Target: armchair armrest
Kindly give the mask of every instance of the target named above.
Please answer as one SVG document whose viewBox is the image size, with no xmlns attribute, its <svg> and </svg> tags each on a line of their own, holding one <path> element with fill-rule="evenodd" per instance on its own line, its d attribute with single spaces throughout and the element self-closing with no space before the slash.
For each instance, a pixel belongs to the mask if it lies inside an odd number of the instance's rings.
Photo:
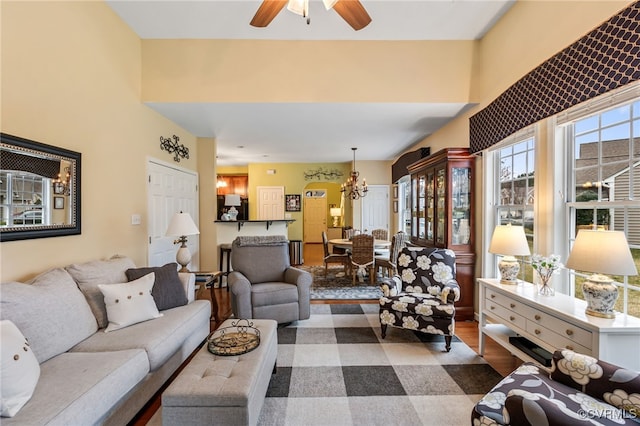
<svg viewBox="0 0 640 426">
<path fill-rule="evenodd" d="M 618 408 L 624 409 L 636 416 L 640 416 L 640 372 L 625 369 L 598 359 L 571 351 L 567 349 L 554 351 L 551 375 L 551 379 L 576 389 L 593 397 L 604 401 Z"/>
<path fill-rule="evenodd" d="M 179 278 L 182 284 L 186 294 L 188 302 L 186 303 L 192 303 L 195 299 L 195 280 L 196 278 L 194 273 L 184 272 L 179 272 Z"/>
<path fill-rule="evenodd" d="M 503 416 L 506 424 L 529 426 L 534 426 L 539 425 L 541 421 L 550 426 L 561 426 L 582 425 L 591 424 L 584 418 L 579 416 L 579 414 L 569 411 L 560 400 L 555 402 L 547 396 L 540 393 L 532 393 L 518 389 L 514 389 L 508 393 L 504 404 Z"/>
<path fill-rule="evenodd" d="M 231 299 L 232 307 L 236 306 L 233 310 L 238 318 L 253 318 L 253 313 L 251 301 L 251 284 L 248 279 L 242 273 L 235 271 L 231 271 L 227 277 L 227 281 L 228 287 L 231 293 Z"/>
<path fill-rule="evenodd" d="M 460 286 L 456 280 L 450 280 L 442 287 L 441 294 L 443 302 L 448 302 L 450 303 L 458 301 L 460 298 Z"/>
<path fill-rule="evenodd" d="M 395 296 L 401 292 L 402 288 L 402 282 L 399 276 L 396 275 L 390 278 L 384 278 L 380 284 L 381 289 L 384 297 Z"/>
<path fill-rule="evenodd" d="M 289 267 L 285 272 L 285 282 L 308 288 L 311 286 L 313 279 L 310 273 L 301 269 L 293 267 Z"/>
</svg>

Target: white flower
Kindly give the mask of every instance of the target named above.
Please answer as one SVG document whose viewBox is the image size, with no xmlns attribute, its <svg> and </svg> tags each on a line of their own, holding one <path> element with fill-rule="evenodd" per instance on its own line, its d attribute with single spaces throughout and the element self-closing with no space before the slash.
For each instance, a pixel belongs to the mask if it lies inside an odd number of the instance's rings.
<svg viewBox="0 0 640 426">
<path fill-rule="evenodd" d="M 431 259 L 427 256 L 421 255 L 423 256 L 418 256 L 418 257 L 416 262 L 419 269 L 425 270 L 429 269 L 429 268 L 431 264 Z"/>
<path fill-rule="evenodd" d="M 425 328 L 421 329 L 422 332 L 431 334 L 435 334 L 444 335 L 444 333 L 442 330 L 436 329 L 434 326 L 430 325 L 429 325 Z"/>
<path fill-rule="evenodd" d="M 640 417 L 640 393 L 635 393 L 629 394 L 623 390 L 619 389 L 615 389 L 612 393 L 608 392 L 604 393 L 604 400 L 612 405 L 625 410 Z"/>
<path fill-rule="evenodd" d="M 563 373 L 572 377 L 575 382 L 582 385 L 586 385 L 590 380 L 599 378 L 604 374 L 601 366 L 597 364 L 597 360 L 592 357 L 572 352 L 567 350 L 562 351 L 563 358 L 557 362 L 558 369 Z"/>
<path fill-rule="evenodd" d="M 416 277 L 414 273 L 411 269 L 404 269 L 402 272 L 402 281 L 408 283 L 412 283 L 414 280 L 415 282 Z"/>
<path fill-rule="evenodd" d="M 402 328 L 409 329 L 417 330 L 419 325 L 417 321 L 412 317 L 410 316 L 406 316 L 408 317 L 403 317 L 403 323 Z"/>
<path fill-rule="evenodd" d="M 401 296 L 398 300 L 404 303 L 415 303 L 416 301 L 415 297 L 409 296 Z"/>
<path fill-rule="evenodd" d="M 428 305 L 422 304 L 420 304 L 416 306 L 415 310 L 416 314 L 417 314 L 425 316 L 432 316 L 433 312 L 432 308 Z"/>
<path fill-rule="evenodd" d="M 445 283 L 453 279 L 452 268 L 441 262 L 439 262 L 432 266 L 433 276 L 434 280 L 438 282 Z"/>
<path fill-rule="evenodd" d="M 591 413 L 600 413 L 617 411 L 615 407 L 612 406 L 583 393 L 579 392 L 575 394 L 568 394 L 567 396 L 572 400 L 579 404 L 582 412 Z M 611 415 L 607 416 L 607 419 L 616 423 L 623 424 L 625 423 L 621 413 L 618 415 Z"/>
<path fill-rule="evenodd" d="M 411 261 L 411 257 L 409 255 L 402 253 L 398 258 L 398 265 L 406 268 L 407 267 L 408 267 Z"/>
<path fill-rule="evenodd" d="M 407 312 L 407 304 L 399 301 L 394 301 L 391 308 L 395 311 L 402 312 Z"/>
<path fill-rule="evenodd" d="M 532 364 L 524 364 L 519 367 L 512 373 L 518 375 L 539 374 L 539 368 L 536 366 Z"/>
<path fill-rule="evenodd" d="M 501 408 L 504 404 L 506 399 L 506 395 L 502 392 L 491 392 L 486 394 L 479 403 L 479 405 L 484 405 L 490 408 L 497 409 Z"/>
<path fill-rule="evenodd" d="M 388 310 L 384 310 L 381 314 L 380 312 L 380 318 L 381 324 L 384 324 L 391 325 L 395 324 L 395 315 L 390 313 Z"/>
<path fill-rule="evenodd" d="M 406 286 L 405 291 L 408 293 L 422 293 L 422 288 L 419 286 Z"/>
</svg>

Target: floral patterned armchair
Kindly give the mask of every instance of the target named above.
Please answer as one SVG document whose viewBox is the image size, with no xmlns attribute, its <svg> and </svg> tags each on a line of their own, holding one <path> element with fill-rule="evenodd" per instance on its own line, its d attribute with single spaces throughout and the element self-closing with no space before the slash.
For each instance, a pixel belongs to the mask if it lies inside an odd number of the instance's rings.
<svg viewBox="0 0 640 426">
<path fill-rule="evenodd" d="M 454 302 L 460 299 L 460 288 L 456 281 L 455 254 L 452 250 L 428 248 L 404 247 L 398 255 L 397 264 L 398 274 L 389 279 L 385 279 L 381 285 L 383 294 L 379 301 L 380 305 L 380 317 L 382 338 L 386 337 L 387 326 L 409 329 L 426 333 L 444 335 L 446 352 L 450 351 L 451 342 L 455 327 L 455 311 Z"/>
<path fill-rule="evenodd" d="M 555 351 L 552 362 L 551 374 L 546 373 L 542 368 L 532 363 L 523 364 L 499 383 L 477 403 L 472 413 L 471 419 L 474 426 L 489 425 L 603 425 L 640 424 L 640 372 L 627 370 L 586 355 L 564 349 Z"/>
</svg>

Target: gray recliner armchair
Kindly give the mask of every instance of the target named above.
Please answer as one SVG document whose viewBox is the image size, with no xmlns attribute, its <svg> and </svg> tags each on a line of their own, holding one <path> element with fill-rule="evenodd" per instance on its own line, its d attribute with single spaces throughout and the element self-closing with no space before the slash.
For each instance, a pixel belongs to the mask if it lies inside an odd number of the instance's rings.
<svg viewBox="0 0 640 426">
<path fill-rule="evenodd" d="M 298 320 L 308 319 L 310 315 L 310 287 L 312 283 L 312 277 L 310 273 L 297 268 L 291 267 L 288 246 L 288 240 L 283 236 L 272 236 L 260 237 L 247 236 L 236 238 L 232 245 L 232 270 L 228 276 L 228 283 L 231 293 L 231 307 L 235 318 L 252 319 L 272 319 L 280 323 L 286 323 Z"/>
</svg>

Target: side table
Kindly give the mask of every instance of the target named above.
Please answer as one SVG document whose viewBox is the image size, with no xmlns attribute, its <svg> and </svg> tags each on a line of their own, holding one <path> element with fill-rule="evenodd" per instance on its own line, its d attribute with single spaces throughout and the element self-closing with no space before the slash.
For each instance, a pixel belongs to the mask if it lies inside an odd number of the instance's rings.
<svg viewBox="0 0 640 426">
<path fill-rule="evenodd" d="M 218 311 L 218 305 L 214 290 L 216 281 L 224 274 L 220 271 L 213 271 L 209 272 L 193 272 L 196 276 L 196 285 L 201 285 L 205 287 L 209 286 L 211 303 L 212 307 L 212 317 L 217 323 L 219 322 Z"/>
</svg>

